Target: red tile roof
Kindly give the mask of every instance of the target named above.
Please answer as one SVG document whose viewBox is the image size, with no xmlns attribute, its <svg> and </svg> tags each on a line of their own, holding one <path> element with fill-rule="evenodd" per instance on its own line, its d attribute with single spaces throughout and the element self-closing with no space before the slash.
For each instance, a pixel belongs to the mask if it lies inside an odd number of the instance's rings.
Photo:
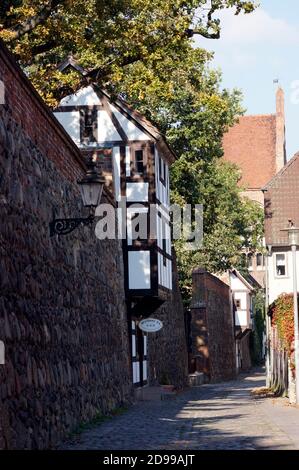
<svg viewBox="0 0 299 470">
<path fill-rule="evenodd" d="M 281 231 L 288 226 L 288 221 L 292 220 L 295 225 L 299 227 L 299 187 L 298 183 L 299 177 L 299 151 L 294 156 L 276 176 L 268 183 L 264 189 L 265 205 L 265 236 L 267 245 L 280 246 L 288 246 L 288 233 Z"/>
<path fill-rule="evenodd" d="M 232 127 L 224 136 L 223 140 L 224 156 L 225 160 L 235 163 L 241 170 L 242 177 L 240 184 L 249 189 L 258 189 L 263 187 L 276 173 L 276 115 L 264 115 L 244 116 L 240 117 L 239 122 Z"/>
</svg>

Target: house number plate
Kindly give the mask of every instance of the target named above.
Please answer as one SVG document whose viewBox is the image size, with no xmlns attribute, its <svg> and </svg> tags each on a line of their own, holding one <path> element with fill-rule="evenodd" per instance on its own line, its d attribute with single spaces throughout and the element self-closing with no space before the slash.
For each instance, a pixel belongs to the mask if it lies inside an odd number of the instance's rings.
<svg viewBox="0 0 299 470">
<path fill-rule="evenodd" d="M 147 319 L 141 320 L 138 325 L 141 330 L 148 333 L 155 332 L 156 332 L 162 329 L 163 325 L 162 321 L 158 320 L 159 319 L 148 318 Z"/>
</svg>

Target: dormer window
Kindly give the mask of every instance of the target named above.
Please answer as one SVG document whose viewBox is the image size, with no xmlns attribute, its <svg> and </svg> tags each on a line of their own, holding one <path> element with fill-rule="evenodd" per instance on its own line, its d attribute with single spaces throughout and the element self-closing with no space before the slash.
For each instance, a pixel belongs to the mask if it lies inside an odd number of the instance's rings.
<svg viewBox="0 0 299 470">
<path fill-rule="evenodd" d="M 164 186 L 166 182 L 166 165 L 163 159 L 160 156 L 159 161 L 159 169 L 160 181 L 161 181 Z"/>
<path fill-rule="evenodd" d="M 96 142 L 97 140 L 97 113 L 96 109 L 93 109 L 88 108 L 80 110 L 81 124 L 81 143 L 83 143 L 87 145 L 90 143 Z"/>
</svg>

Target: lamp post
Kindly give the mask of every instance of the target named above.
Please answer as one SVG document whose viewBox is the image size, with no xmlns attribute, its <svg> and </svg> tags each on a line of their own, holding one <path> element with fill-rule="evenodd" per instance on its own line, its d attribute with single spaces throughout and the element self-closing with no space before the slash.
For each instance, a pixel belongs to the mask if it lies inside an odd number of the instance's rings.
<svg viewBox="0 0 299 470">
<path fill-rule="evenodd" d="M 83 218 L 78 218 L 56 219 L 50 222 L 50 236 L 57 235 L 64 235 L 70 233 L 80 225 L 86 226 L 92 224 L 95 217 L 92 209 L 96 208 L 100 202 L 105 180 L 104 176 L 97 171 L 95 163 L 92 156 L 90 156 L 87 165 L 87 171 L 85 177 L 78 182 L 80 189 L 84 207 L 88 207 L 90 210 L 90 216 Z"/>
<path fill-rule="evenodd" d="M 298 314 L 298 304 L 297 281 L 297 268 L 296 257 L 297 245 L 299 245 L 299 227 L 295 227 L 292 221 L 289 219 L 289 227 L 281 231 L 287 231 L 289 239 L 289 244 L 292 250 L 293 279 L 294 311 L 294 331 L 295 353 L 295 363 L 296 385 L 296 403 L 299 404 L 299 333 L 298 329 L 299 325 Z"/>
</svg>

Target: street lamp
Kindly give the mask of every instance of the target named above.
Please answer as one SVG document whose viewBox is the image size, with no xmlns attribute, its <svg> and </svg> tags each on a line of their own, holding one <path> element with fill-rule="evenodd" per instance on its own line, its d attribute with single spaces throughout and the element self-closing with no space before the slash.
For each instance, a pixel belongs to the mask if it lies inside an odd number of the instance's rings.
<svg viewBox="0 0 299 470">
<path fill-rule="evenodd" d="M 105 181 L 104 176 L 97 171 L 95 163 L 92 156 L 90 156 L 87 165 L 87 171 L 85 177 L 78 182 L 80 189 L 84 207 L 89 207 L 91 212 L 89 216 L 85 218 L 54 219 L 54 220 L 50 222 L 50 236 L 57 235 L 64 235 L 70 233 L 80 225 L 86 226 L 92 224 L 95 217 L 92 209 L 98 206 L 100 202 Z"/>
<path fill-rule="evenodd" d="M 297 246 L 299 245 L 299 227 L 295 227 L 292 221 L 289 219 L 289 227 L 283 230 L 288 233 L 289 240 L 289 244 L 292 250 L 293 278 L 294 312 L 294 328 L 295 350 L 295 363 L 296 385 L 296 403 L 299 404 L 299 333 L 298 326 L 299 328 L 298 313 L 298 304 L 297 281 L 296 253 Z"/>
</svg>

